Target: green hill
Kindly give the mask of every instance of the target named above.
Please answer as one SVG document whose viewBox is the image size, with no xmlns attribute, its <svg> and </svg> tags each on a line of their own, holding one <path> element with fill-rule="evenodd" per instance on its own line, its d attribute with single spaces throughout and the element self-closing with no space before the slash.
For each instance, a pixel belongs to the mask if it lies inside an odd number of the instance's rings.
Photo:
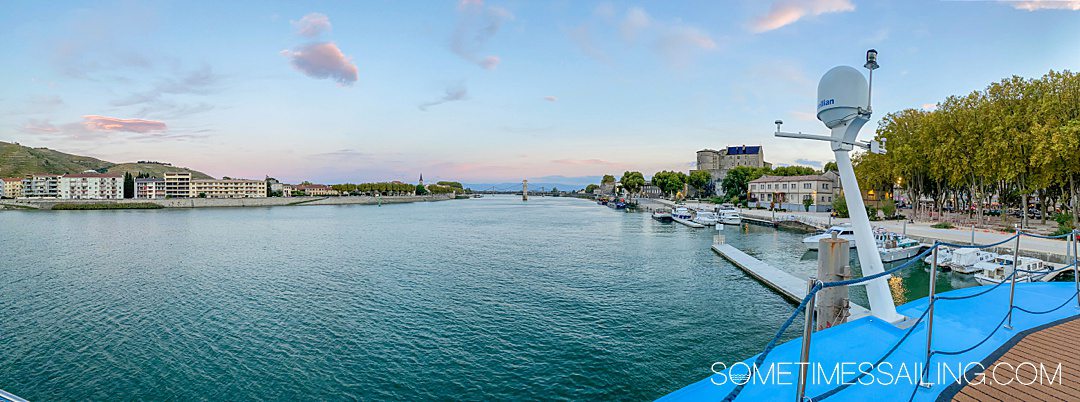
<svg viewBox="0 0 1080 402">
<path fill-rule="evenodd" d="M 162 177 L 162 173 L 179 171 L 192 173 L 193 178 L 212 178 L 208 175 L 186 168 L 170 166 L 159 163 L 128 163 L 118 164 L 89 157 L 69 154 L 45 148 L 32 148 L 13 143 L 0 142 L 0 177 L 16 177 L 31 174 L 59 174 L 76 173 L 88 170 L 94 170 L 112 173 L 131 173 L 135 175 L 142 173 L 147 173 L 153 176 Z"/>
<path fill-rule="evenodd" d="M 142 173 L 146 173 L 151 176 L 161 178 L 165 172 L 190 172 L 193 179 L 211 179 L 214 178 L 204 173 L 186 168 L 156 163 L 123 163 L 119 164 L 113 164 L 107 168 L 107 173 L 131 173 L 134 177 Z"/>
</svg>

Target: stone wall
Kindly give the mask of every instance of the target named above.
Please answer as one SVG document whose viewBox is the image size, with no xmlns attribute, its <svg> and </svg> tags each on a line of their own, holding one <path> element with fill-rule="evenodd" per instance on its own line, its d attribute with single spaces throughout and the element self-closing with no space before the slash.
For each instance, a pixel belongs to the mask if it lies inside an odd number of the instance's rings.
<svg viewBox="0 0 1080 402">
<path fill-rule="evenodd" d="M 160 205 L 166 208 L 197 208 L 220 207 L 259 207 L 301 205 L 341 205 L 356 204 L 360 205 L 375 204 L 380 201 L 375 197 L 367 196 L 346 196 L 344 197 L 279 197 L 257 198 L 187 198 L 165 199 L 134 199 L 112 200 L 66 200 L 56 199 L 40 200 L 26 199 L 4 200 L 0 201 L 0 205 L 6 205 L 12 208 L 50 209 L 57 204 L 99 204 L 152 203 Z M 397 203 L 439 201 L 453 199 L 452 195 L 430 195 L 426 196 L 391 196 L 381 197 L 381 203 Z"/>
</svg>

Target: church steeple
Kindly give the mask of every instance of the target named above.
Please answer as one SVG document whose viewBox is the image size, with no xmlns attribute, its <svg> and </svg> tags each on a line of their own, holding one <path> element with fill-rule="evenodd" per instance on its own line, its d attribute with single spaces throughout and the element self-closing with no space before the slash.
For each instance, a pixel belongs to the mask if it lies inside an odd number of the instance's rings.
<svg viewBox="0 0 1080 402">
<path fill-rule="evenodd" d="M 423 177 L 422 173 L 420 173 L 419 180 L 419 184 L 422 186 L 424 184 Z"/>
</svg>

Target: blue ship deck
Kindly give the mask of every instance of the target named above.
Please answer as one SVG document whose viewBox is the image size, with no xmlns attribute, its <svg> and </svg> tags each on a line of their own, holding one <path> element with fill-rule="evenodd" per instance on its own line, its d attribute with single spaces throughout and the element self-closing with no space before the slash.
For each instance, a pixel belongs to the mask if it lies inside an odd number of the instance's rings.
<svg viewBox="0 0 1080 402">
<path fill-rule="evenodd" d="M 1007 284 L 992 290 L 986 286 L 961 289 L 939 294 L 934 311 L 932 350 L 940 352 L 964 352 L 956 354 L 935 354 L 929 364 L 929 387 L 917 386 L 926 357 L 926 319 L 910 329 L 900 329 L 873 316 L 813 333 L 809 362 L 811 370 L 808 376 L 806 396 L 815 401 L 826 399 L 837 401 L 926 401 L 952 398 L 964 385 L 957 381 L 969 370 L 978 371 L 979 363 L 989 368 L 1002 353 L 1028 333 L 1074 319 L 1080 314 L 1075 298 L 1076 290 L 1073 282 L 1017 283 L 1012 330 L 1001 326 L 1008 312 L 1010 288 Z M 736 399 L 741 401 L 792 400 L 796 397 L 800 356 L 801 337 L 777 346 L 767 357 L 757 375 L 751 378 Z M 721 401 L 736 387 L 730 374 L 745 374 L 756 359 L 757 354 L 739 364 L 726 363 L 729 368 L 663 397 L 662 401 Z M 916 319 L 928 309 L 928 297 L 897 307 L 899 313 Z M 874 364 L 895 346 L 896 350 L 874 369 L 863 369 L 872 373 L 857 379 L 858 383 L 843 387 L 842 382 L 852 382 L 859 374 L 858 364 Z M 1058 345 L 1063 349 L 1076 347 L 1078 340 L 1065 338 Z M 985 294 L 973 298 L 953 300 L 939 298 L 967 296 L 990 290 Z M 835 376 L 833 370 L 838 367 L 843 370 L 842 381 Z"/>
</svg>

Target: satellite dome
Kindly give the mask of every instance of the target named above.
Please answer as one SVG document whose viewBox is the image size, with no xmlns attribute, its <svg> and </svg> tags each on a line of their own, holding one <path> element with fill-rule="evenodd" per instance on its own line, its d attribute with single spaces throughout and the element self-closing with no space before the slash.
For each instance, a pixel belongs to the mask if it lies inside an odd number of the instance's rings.
<svg viewBox="0 0 1080 402">
<path fill-rule="evenodd" d="M 829 70 L 820 80 L 817 95 L 817 118 L 830 128 L 837 126 L 857 113 L 860 108 L 868 107 L 868 84 L 862 73 L 850 66 L 838 66 Z"/>
</svg>

